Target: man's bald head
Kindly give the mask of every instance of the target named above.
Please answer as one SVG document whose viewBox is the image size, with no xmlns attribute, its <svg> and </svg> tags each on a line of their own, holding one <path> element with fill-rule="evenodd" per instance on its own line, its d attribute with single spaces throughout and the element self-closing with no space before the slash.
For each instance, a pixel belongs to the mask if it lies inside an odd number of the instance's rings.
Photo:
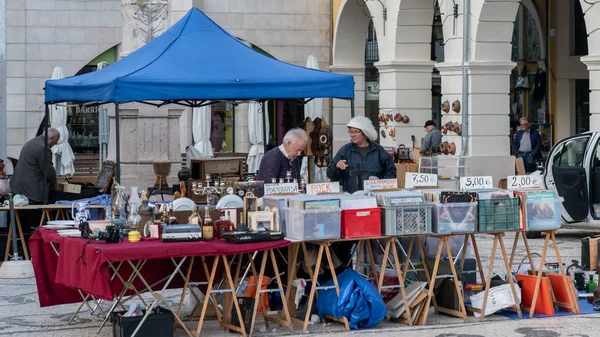
<svg viewBox="0 0 600 337">
<path fill-rule="evenodd" d="M 51 147 L 57 144 L 58 144 L 60 138 L 60 134 L 58 130 L 55 128 L 49 128 L 48 131 L 48 146 Z"/>
</svg>

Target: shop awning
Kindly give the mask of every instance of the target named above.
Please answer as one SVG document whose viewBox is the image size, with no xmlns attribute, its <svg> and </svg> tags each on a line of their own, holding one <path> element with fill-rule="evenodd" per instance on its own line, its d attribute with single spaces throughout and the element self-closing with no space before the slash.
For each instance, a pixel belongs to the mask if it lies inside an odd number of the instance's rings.
<svg viewBox="0 0 600 337">
<path fill-rule="evenodd" d="M 103 70 L 63 79 L 45 81 L 45 103 L 70 102 L 111 102 L 160 101 L 233 100 L 330 98 L 354 99 L 354 80 L 352 76 L 305 68 L 276 60 L 255 51 L 224 30 L 196 8 L 192 8 L 182 19 L 164 33 L 126 57 Z"/>
</svg>

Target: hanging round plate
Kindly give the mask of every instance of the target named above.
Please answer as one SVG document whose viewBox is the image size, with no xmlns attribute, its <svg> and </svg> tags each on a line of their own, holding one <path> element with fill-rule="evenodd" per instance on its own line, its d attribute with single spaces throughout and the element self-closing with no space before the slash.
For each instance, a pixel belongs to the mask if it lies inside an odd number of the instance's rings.
<svg viewBox="0 0 600 337">
<path fill-rule="evenodd" d="M 244 207 L 243 203 L 243 199 L 236 195 L 226 195 L 220 199 L 216 205 L 216 209 L 223 208 L 242 208 Z"/>
</svg>

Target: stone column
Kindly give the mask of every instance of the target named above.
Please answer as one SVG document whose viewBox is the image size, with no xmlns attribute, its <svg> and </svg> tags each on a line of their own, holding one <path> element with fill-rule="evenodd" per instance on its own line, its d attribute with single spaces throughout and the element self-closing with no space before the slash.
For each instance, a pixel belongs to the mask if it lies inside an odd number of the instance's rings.
<svg viewBox="0 0 600 337">
<path fill-rule="evenodd" d="M 396 115 L 394 114 L 399 113 L 404 116 L 408 116 L 410 120 L 407 124 L 400 122 L 395 122 L 396 128 L 396 138 L 395 142 L 389 134 L 389 128 L 385 138 L 380 138 L 380 145 L 396 147 L 400 143 L 408 147 L 412 147 L 411 135 L 416 139 L 415 146 L 420 147 L 421 139 L 425 134 L 423 126 L 427 120 L 431 119 L 431 110 L 432 102 L 431 93 L 432 85 L 431 81 L 433 69 L 435 62 L 431 61 L 396 61 L 381 61 L 374 64 L 379 70 L 380 81 L 379 102 L 379 109 L 380 113 Z"/>
<path fill-rule="evenodd" d="M 590 124 L 589 126 L 590 130 L 596 130 L 600 129 L 600 55 L 589 55 L 581 58 L 581 61 L 586 64 L 589 71 L 589 75 L 590 105 L 589 109 L 590 117 Z"/>
<path fill-rule="evenodd" d="M 349 136 L 347 132 L 347 127 L 345 126 L 351 117 L 351 102 L 349 101 L 338 99 L 332 99 L 332 109 L 333 119 L 332 123 L 333 133 L 333 153 L 335 155 L 341 146 L 349 142 Z M 351 75 L 354 76 L 355 88 L 355 116 L 364 116 L 365 112 L 365 69 L 364 65 L 360 65 L 340 66 L 334 65 L 330 67 L 333 72 Z"/>
<path fill-rule="evenodd" d="M 235 153 L 248 153 L 250 146 L 249 140 L 248 119 L 248 104 L 239 104 L 235 109 L 235 117 L 234 121 L 235 129 Z"/>
<path fill-rule="evenodd" d="M 171 162 L 171 169 L 167 179 L 170 185 L 178 183 L 177 173 L 181 167 L 181 156 L 179 140 L 179 121 L 184 109 L 180 108 L 169 109 L 165 107 L 158 109 L 140 109 L 143 105 L 136 103 L 120 104 L 121 184 L 127 186 L 137 186 L 141 188 L 153 186 L 155 179 L 153 168 L 153 162 Z M 116 141 L 115 124 L 116 120 L 113 108 L 109 113 L 111 132 L 107 160 L 115 160 Z"/>
<path fill-rule="evenodd" d="M 510 156 L 509 132 L 510 128 L 509 118 L 510 108 L 509 94 L 510 74 L 515 65 L 515 62 L 479 61 L 472 61 L 465 64 L 468 70 L 469 92 L 468 97 L 469 103 L 468 112 L 468 149 L 466 156 Z M 455 100 L 461 102 L 461 110 L 458 114 L 451 109 L 448 113 L 442 113 L 442 125 L 449 121 L 462 123 L 462 68 L 460 63 L 441 63 L 437 65 L 442 78 L 442 101 L 448 101 L 451 105 Z M 461 150 L 461 137 L 450 131 L 443 139 L 455 143 L 457 147 L 457 155 Z"/>
</svg>

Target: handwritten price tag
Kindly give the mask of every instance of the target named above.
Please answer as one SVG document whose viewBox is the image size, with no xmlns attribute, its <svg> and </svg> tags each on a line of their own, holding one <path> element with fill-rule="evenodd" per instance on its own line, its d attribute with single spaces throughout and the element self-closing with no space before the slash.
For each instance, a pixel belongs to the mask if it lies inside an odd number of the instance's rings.
<svg viewBox="0 0 600 337">
<path fill-rule="evenodd" d="M 417 173 L 411 172 L 407 172 L 405 175 L 405 188 L 424 187 L 434 187 L 438 185 L 438 178 L 436 174 Z"/>
<path fill-rule="evenodd" d="M 278 184 L 264 184 L 264 195 L 270 195 L 284 193 L 296 193 L 299 191 L 298 188 L 298 184 L 296 183 L 282 183 Z"/>
<path fill-rule="evenodd" d="M 365 180 L 363 183 L 364 191 L 380 190 L 387 189 L 393 189 L 397 188 L 397 179 L 378 179 L 376 180 Z"/>
<path fill-rule="evenodd" d="M 307 194 L 333 193 L 341 192 L 340 191 L 340 187 L 339 182 L 330 182 L 326 183 L 322 183 L 308 184 L 307 187 Z"/>
<path fill-rule="evenodd" d="M 542 183 L 541 181 L 541 177 L 535 176 L 521 175 L 512 176 L 508 176 L 507 181 L 507 187 L 509 190 L 520 189 L 536 189 L 540 188 Z"/>
<path fill-rule="evenodd" d="M 486 189 L 493 188 L 493 178 L 490 176 L 475 176 L 471 177 L 460 177 L 460 189 L 463 190 Z"/>
</svg>

